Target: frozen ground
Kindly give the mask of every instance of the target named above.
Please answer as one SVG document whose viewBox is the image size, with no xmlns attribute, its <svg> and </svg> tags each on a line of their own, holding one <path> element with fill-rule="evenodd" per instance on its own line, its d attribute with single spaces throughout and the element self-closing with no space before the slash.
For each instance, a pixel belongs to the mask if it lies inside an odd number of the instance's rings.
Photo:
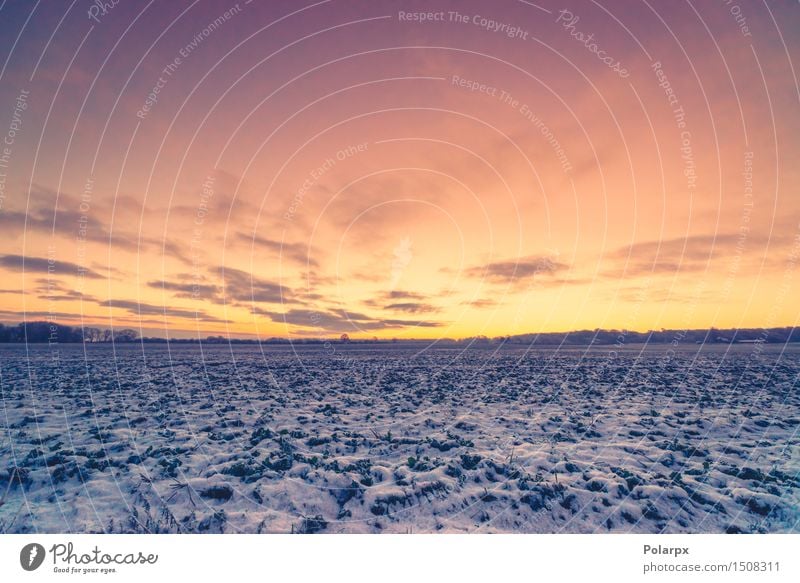
<svg viewBox="0 0 800 583">
<path fill-rule="evenodd" d="M 15 532 L 671 532 L 800 532 L 800 404 L 798 347 L 746 346 L 683 347 L 673 354 L 664 348 L 629 347 L 615 355 L 601 346 L 591 350 L 439 349 L 353 347 L 288 349 L 284 347 L 177 347 L 128 345 L 48 348 L 0 345 L 0 531 Z"/>
</svg>

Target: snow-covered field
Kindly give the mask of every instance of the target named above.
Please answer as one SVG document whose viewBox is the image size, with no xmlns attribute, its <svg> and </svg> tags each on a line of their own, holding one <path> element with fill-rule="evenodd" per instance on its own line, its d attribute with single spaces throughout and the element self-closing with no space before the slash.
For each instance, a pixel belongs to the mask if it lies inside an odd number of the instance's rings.
<svg viewBox="0 0 800 583">
<path fill-rule="evenodd" d="M 797 347 L 767 346 L 651 347 L 533 350 L 347 346 L 302 348 L 243 346 L 116 346 L 0 346 L 0 532 L 414 532 L 800 532 L 800 352 Z"/>
</svg>

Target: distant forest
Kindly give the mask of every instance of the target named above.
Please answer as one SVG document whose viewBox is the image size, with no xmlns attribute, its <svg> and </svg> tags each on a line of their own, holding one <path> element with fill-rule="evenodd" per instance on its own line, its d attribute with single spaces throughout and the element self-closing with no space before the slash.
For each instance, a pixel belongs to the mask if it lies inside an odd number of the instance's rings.
<svg viewBox="0 0 800 583">
<path fill-rule="evenodd" d="M 784 327 L 778 328 L 667 330 L 640 332 L 620 330 L 584 330 L 568 332 L 531 334 L 497 337 L 480 336 L 455 340 L 442 338 L 439 343 L 490 345 L 510 344 L 527 345 L 621 345 L 642 343 L 665 344 L 691 344 L 714 343 L 719 344 L 742 343 L 777 343 L 800 342 L 800 328 Z M 0 324 L 0 343 L 130 343 L 134 342 L 191 344 L 196 343 L 223 344 L 323 344 L 332 342 L 344 344 L 386 344 L 416 342 L 421 340 L 351 339 L 346 333 L 336 338 L 290 339 L 282 338 L 256 339 L 229 338 L 222 336 L 209 336 L 205 338 L 180 338 L 141 337 L 136 330 L 128 328 L 105 330 L 94 327 L 75 327 L 48 322 L 37 321 L 8 325 Z"/>
</svg>

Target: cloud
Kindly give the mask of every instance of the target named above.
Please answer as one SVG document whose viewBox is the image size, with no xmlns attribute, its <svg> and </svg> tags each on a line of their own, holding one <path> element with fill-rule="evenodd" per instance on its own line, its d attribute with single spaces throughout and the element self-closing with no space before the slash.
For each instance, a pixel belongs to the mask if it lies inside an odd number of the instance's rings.
<svg viewBox="0 0 800 583">
<path fill-rule="evenodd" d="M 373 322 L 377 320 L 373 317 L 362 313 L 357 312 L 353 312 L 345 309 L 337 308 L 333 308 L 335 309 L 330 309 L 330 313 L 334 314 L 339 317 L 346 320 L 350 321 L 361 322 Z"/>
<path fill-rule="evenodd" d="M 109 278 L 118 279 L 122 279 L 127 273 L 122 269 L 109 265 L 98 262 L 92 263 L 92 267 L 96 270 L 100 272 L 107 272 Z"/>
<path fill-rule="evenodd" d="M 488 299 L 477 299 L 479 300 L 474 300 L 464 303 L 467 305 L 477 308 L 484 308 L 493 307 L 499 304 L 496 301 Z"/>
<path fill-rule="evenodd" d="M 267 316 L 273 321 L 303 328 L 314 329 L 324 332 L 345 332 L 395 329 L 415 327 L 439 327 L 445 325 L 438 322 L 423 320 L 389 319 L 376 318 L 357 312 L 352 312 L 342 309 L 319 310 L 307 309 L 291 309 L 284 312 L 277 312 L 253 307 L 252 314 Z"/>
<path fill-rule="evenodd" d="M 392 300 L 399 299 L 418 300 L 422 300 L 428 298 L 425 294 L 414 292 L 399 290 L 393 290 L 387 293 L 383 296 Z"/>
<path fill-rule="evenodd" d="M 693 290 L 690 292 L 684 292 L 678 289 L 664 289 L 657 286 L 652 288 L 646 287 L 628 287 L 621 289 L 616 293 L 617 297 L 627 302 L 634 303 L 669 303 L 692 304 L 713 302 L 718 301 L 719 295 L 710 290 Z"/>
<path fill-rule="evenodd" d="M 181 243 L 163 238 L 138 238 L 138 243 L 134 242 L 129 243 L 134 247 L 141 247 L 157 251 L 167 256 L 171 256 L 185 264 L 191 266 L 195 264 L 191 255 L 191 251 L 189 247 Z M 119 243 L 119 240 L 113 241 Z"/>
<path fill-rule="evenodd" d="M 424 302 L 429 296 L 425 294 L 416 292 L 400 290 L 391 290 L 379 294 L 375 297 L 362 301 L 364 305 L 374 308 L 378 308 L 396 311 L 419 312 L 429 311 L 431 312 L 440 310 L 435 306 Z"/>
<path fill-rule="evenodd" d="M 399 302 L 385 305 L 384 309 L 392 311 L 398 311 L 410 313 L 415 313 L 436 312 L 440 309 L 431 304 L 420 302 Z"/>
<path fill-rule="evenodd" d="M 374 245 L 377 240 L 385 239 L 385 234 L 390 228 L 394 229 L 418 220 L 428 212 L 426 206 L 413 201 L 425 200 L 428 204 L 442 204 L 450 195 L 446 189 L 437 184 L 432 184 L 430 173 L 396 172 L 370 176 L 370 179 L 358 181 L 349 185 L 346 196 L 340 196 L 334 199 L 326 207 L 326 214 L 335 225 L 342 229 L 347 229 L 350 237 L 354 237 L 357 242 Z"/>
<path fill-rule="evenodd" d="M 188 310 L 163 306 L 148 304 L 136 301 L 124 300 L 106 300 L 96 302 L 99 306 L 123 309 L 134 315 L 140 316 L 145 315 L 151 315 L 168 316 L 187 319 L 200 320 L 205 322 L 226 323 L 232 323 L 232 321 L 219 319 L 199 310 Z"/>
<path fill-rule="evenodd" d="M 127 233 L 116 227 L 112 235 L 104 223 L 97 219 L 98 215 L 108 214 L 110 210 L 98 199 L 92 201 L 90 210 L 81 213 L 81 200 L 75 196 L 64 192 L 58 192 L 39 185 L 34 185 L 28 193 L 28 198 L 26 210 L 6 210 L 0 214 L 0 233 L 17 236 L 26 231 L 37 231 L 74 240 L 82 230 L 81 237 L 88 242 L 112 246 L 116 248 L 132 252 L 143 250 L 160 252 L 173 257 L 186 264 L 192 264 L 188 249 L 183 243 L 162 238 L 143 237 L 140 233 Z M 130 203 L 137 208 L 136 217 L 142 204 L 134 201 Z M 118 212 L 120 209 L 120 199 L 116 200 Z"/>
<path fill-rule="evenodd" d="M 262 279 L 242 270 L 228 267 L 219 270 L 221 282 L 217 284 L 202 276 L 186 274 L 180 274 L 171 280 L 151 280 L 146 284 L 152 288 L 173 292 L 172 297 L 199 300 L 206 300 L 217 304 L 258 303 L 301 303 L 288 287 Z"/>
<path fill-rule="evenodd" d="M 104 278 L 98 273 L 75 263 L 45 259 L 47 258 L 29 257 L 18 255 L 2 255 L 0 258 L 0 267 L 13 271 L 57 274 L 63 276 L 82 276 L 90 278 L 99 279 Z"/>
<path fill-rule="evenodd" d="M 29 192 L 26 211 L 6 211 L 0 215 L 0 230 L 9 234 L 19 235 L 25 231 L 36 231 L 54 235 L 59 235 L 72 240 L 82 231 L 81 236 L 87 241 L 108 244 L 128 250 L 136 250 L 137 244 L 116 231 L 112 237 L 104 224 L 94 216 L 104 210 L 93 205 L 92 212 L 80 212 L 81 202 L 78 198 L 67 193 L 54 191 L 35 184 Z"/>
<path fill-rule="evenodd" d="M 311 251 L 309 246 L 299 243 L 290 243 L 283 241 L 277 241 L 253 235 L 248 235 L 244 233 L 238 233 L 235 239 L 255 247 L 259 247 L 267 250 L 273 252 L 280 257 L 297 263 L 311 267 L 319 267 L 319 262 L 309 256 Z"/>
<path fill-rule="evenodd" d="M 160 280 L 149 281 L 147 285 L 152 288 L 175 292 L 173 296 L 177 298 L 196 299 L 202 299 L 211 300 L 219 303 L 221 288 L 216 285 L 208 283 L 200 283 L 206 280 L 202 278 L 190 278 L 190 282 L 180 282 Z"/>
<path fill-rule="evenodd" d="M 529 256 L 509 260 L 493 262 L 469 268 L 464 273 L 469 277 L 484 279 L 494 283 L 508 283 L 537 276 L 550 276 L 556 273 L 569 269 L 568 265 L 555 261 L 548 257 L 538 256 Z"/>
<path fill-rule="evenodd" d="M 78 301 L 97 302 L 96 298 L 73 289 L 69 287 L 61 281 L 53 279 L 40 278 L 36 280 L 38 286 L 34 289 L 40 299 L 46 299 L 50 301 Z"/>
<path fill-rule="evenodd" d="M 321 316 L 320 312 L 315 310 L 301 309 L 290 309 L 284 313 L 253 307 L 250 311 L 256 315 L 268 316 L 273 321 L 278 322 L 282 322 L 293 325 L 307 327 L 315 327 L 314 322 L 318 320 Z"/>
<path fill-rule="evenodd" d="M 732 266 L 744 256 L 764 251 L 768 239 L 754 233 L 722 233 L 718 234 L 696 235 L 668 239 L 643 241 L 620 247 L 605 256 L 615 265 L 603 274 L 607 277 L 634 277 L 642 275 L 652 275 L 701 272 L 714 269 L 721 264 Z M 781 247 L 789 241 L 784 238 L 773 237 L 770 241 L 770 246 Z"/>
<path fill-rule="evenodd" d="M 78 221 L 83 218 L 81 214 L 75 211 L 61 211 L 56 214 L 52 209 L 43 209 L 31 208 L 28 213 L 16 211 L 6 211 L 0 215 L 0 229 L 7 234 L 20 234 L 25 230 L 32 230 L 71 237 L 75 237 L 78 232 Z M 103 226 L 95 218 L 85 217 L 85 223 L 87 230 L 87 238 L 94 240 L 108 240 L 108 235 Z"/>
<path fill-rule="evenodd" d="M 268 303 L 287 303 L 291 301 L 292 293 L 290 289 L 280 284 L 264 280 L 244 271 L 224 266 L 219 272 L 223 282 L 224 299 L 243 302 Z"/>
<path fill-rule="evenodd" d="M 677 259 L 698 260 L 708 259 L 712 254 L 712 248 L 716 246 L 718 250 L 736 243 L 736 236 L 720 233 L 719 235 L 699 235 L 660 240 L 652 240 L 635 243 L 621 247 L 612 253 L 612 256 L 620 258 L 630 258 L 644 259 L 658 257 L 668 257 Z"/>
<path fill-rule="evenodd" d="M 30 321 L 37 318 L 41 318 L 48 321 L 52 321 L 57 318 L 60 319 L 67 319 L 71 320 L 89 317 L 87 314 L 61 312 L 41 311 L 34 311 L 8 310 L 0 310 L 0 316 L 9 318 L 7 321 L 21 322 L 26 320 Z"/>
<path fill-rule="evenodd" d="M 389 319 L 385 319 L 381 321 L 385 327 L 389 328 L 422 327 L 427 328 L 440 327 L 444 326 L 444 323 L 427 320 L 411 320 Z"/>
</svg>

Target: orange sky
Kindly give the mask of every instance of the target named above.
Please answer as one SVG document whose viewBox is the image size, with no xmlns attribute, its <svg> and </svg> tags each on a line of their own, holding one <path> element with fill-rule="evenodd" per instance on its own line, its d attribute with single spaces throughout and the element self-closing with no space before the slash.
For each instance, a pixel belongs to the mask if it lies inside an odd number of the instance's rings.
<svg viewBox="0 0 800 583">
<path fill-rule="evenodd" d="M 139 327 L 146 336 L 213 334 L 322 337 L 347 332 L 353 337 L 456 337 L 594 328 L 646 329 L 795 326 L 800 309 L 799 105 L 796 66 L 800 17 L 795 4 L 541 2 L 505 2 L 170 3 L 156 7 L 124 2 L 90 19 L 87 5 L 73 9 L 13 2 L 0 8 L 0 140 L 0 322 L 45 319 L 71 324 Z M 412 14 L 433 13 L 423 22 Z"/>
</svg>

